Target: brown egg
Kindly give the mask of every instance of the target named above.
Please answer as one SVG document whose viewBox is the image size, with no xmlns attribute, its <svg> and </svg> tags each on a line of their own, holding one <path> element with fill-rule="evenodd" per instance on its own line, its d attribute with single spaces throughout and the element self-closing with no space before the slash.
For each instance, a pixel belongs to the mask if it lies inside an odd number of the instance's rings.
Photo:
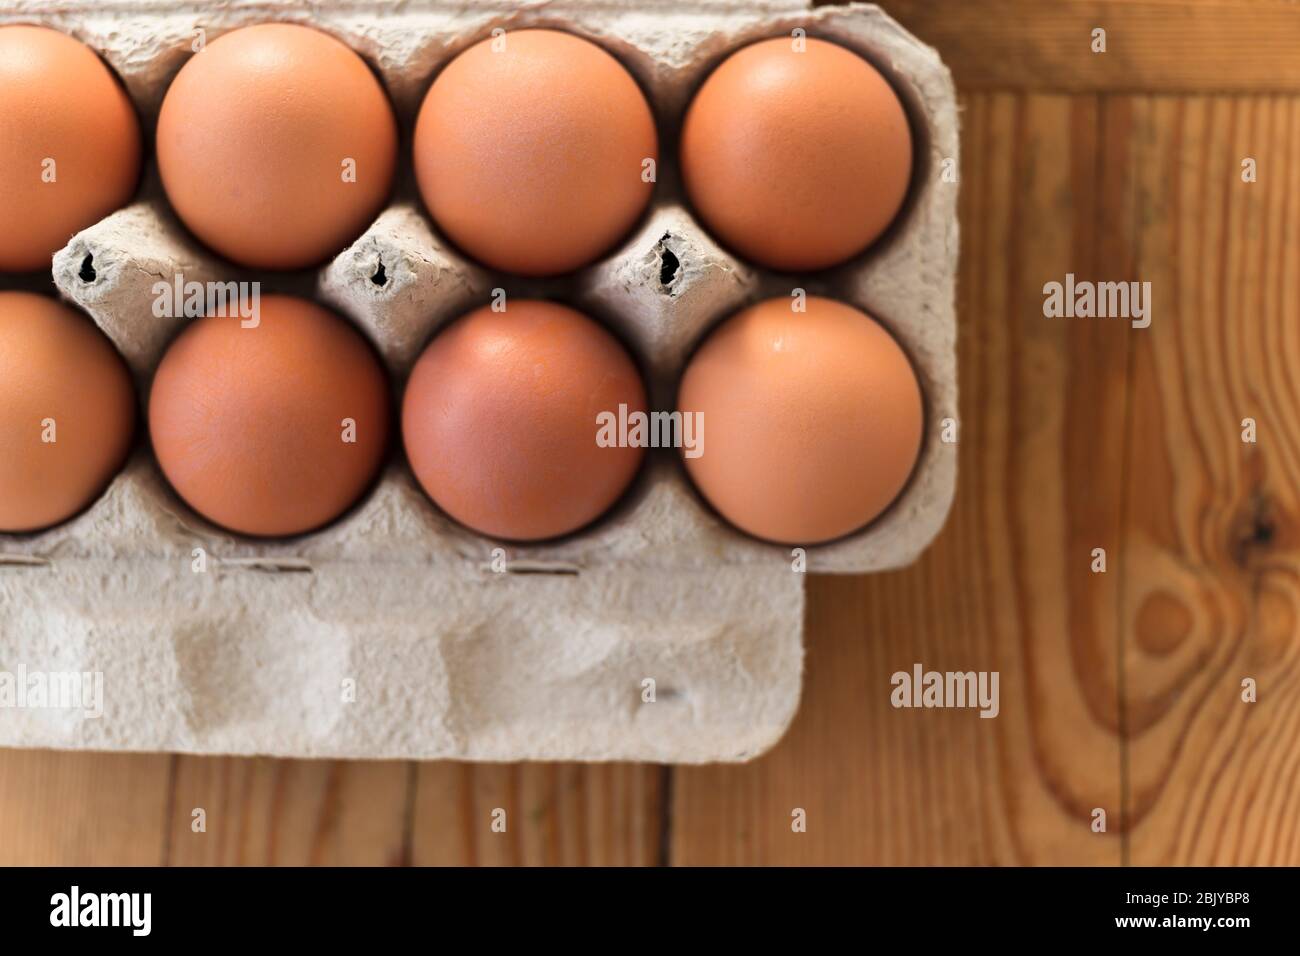
<svg viewBox="0 0 1300 956">
<path fill-rule="evenodd" d="M 677 407 L 685 414 L 702 414 L 705 440 L 699 457 L 683 457 L 689 475 L 703 496 L 733 525 L 759 538 L 787 544 L 813 544 L 839 538 L 865 526 L 883 512 L 905 486 L 919 455 L 923 423 L 921 390 L 909 359 L 887 331 L 863 312 L 830 299 L 810 297 L 804 314 L 792 312 L 790 298 L 771 299 L 743 310 L 715 329 L 690 361 L 681 383 Z"/>
<path fill-rule="evenodd" d="M 482 41 L 456 57 L 437 77 L 421 108 L 415 132 L 414 161 L 420 192 L 438 227 L 466 253 L 489 266 L 509 272 L 534 276 L 561 274 L 588 264 L 610 249 L 632 227 L 649 201 L 654 185 L 642 177 L 645 160 L 657 161 L 657 136 L 652 113 L 635 81 L 612 56 L 591 42 L 554 30 L 530 29 Z"/>
<path fill-rule="evenodd" d="M 162 104 L 157 131 L 157 153 L 162 180 L 172 207 L 195 235 L 218 253 L 242 265 L 272 269 L 293 269 L 313 265 L 344 249 L 371 224 L 390 192 L 396 162 L 397 126 L 385 92 L 363 60 L 343 43 L 315 29 L 291 24 L 265 24 L 238 29 L 217 39 L 189 60 L 171 85 Z"/>
<path fill-rule="evenodd" d="M 206 317 L 195 321 L 170 347 L 156 373 L 149 401 L 150 434 L 159 464 L 174 489 L 193 509 L 219 526 L 252 536 L 282 536 L 307 532 L 328 524 L 354 504 L 375 478 L 382 463 L 389 430 L 389 393 L 385 374 L 369 344 L 347 322 L 309 301 L 286 296 L 265 296 L 260 303 L 260 324 L 245 328 L 239 318 Z"/>
<path fill-rule="evenodd" d="M 85 316 L 50 298 L 22 292 L 0 292 L 0 532 L 28 532 L 55 525 L 77 514 L 93 502 L 115 476 L 128 454 L 135 427 L 135 393 L 127 368 L 107 338 Z"/>
<path fill-rule="evenodd" d="M 19 25 L 0 27 L 0 217 L 0 273 L 50 269 L 52 256 L 75 234 L 128 203 L 136 187 L 141 163 L 140 127 L 131 103 L 116 77 L 91 49 L 74 39 L 49 28 Z"/>
<path fill-rule="evenodd" d="M 804 52 L 797 52 L 791 37 L 756 42 L 732 55 L 709 76 L 691 103 L 684 121 L 680 149 L 682 173 L 691 203 L 706 227 L 740 255 L 761 265 L 788 271 L 820 269 L 840 263 L 863 251 L 890 225 L 904 201 L 912 170 L 912 141 L 905 110 L 886 80 L 868 61 L 835 44 L 807 37 Z"/>
<path fill-rule="evenodd" d="M 406 451 L 417 479 L 436 504 L 454 519 L 486 535 L 509 540 L 541 540 L 577 530 L 599 517 L 621 496 L 634 477 L 644 454 L 641 447 L 602 447 L 598 442 L 598 417 L 602 412 L 645 411 L 645 392 L 637 368 L 618 341 L 594 321 L 566 306 L 538 301 L 511 301 L 503 314 L 485 306 L 457 320 L 437 335 L 420 357 L 412 373 L 403 402 L 402 425 Z"/>
</svg>

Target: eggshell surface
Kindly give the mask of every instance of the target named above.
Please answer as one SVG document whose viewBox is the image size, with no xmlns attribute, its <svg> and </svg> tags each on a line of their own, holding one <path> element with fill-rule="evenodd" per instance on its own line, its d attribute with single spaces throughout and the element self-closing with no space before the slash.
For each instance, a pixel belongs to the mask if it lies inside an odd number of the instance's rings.
<svg viewBox="0 0 1300 956">
<path fill-rule="evenodd" d="M 252 267 L 285 270 L 311 266 L 342 250 L 369 226 L 390 193 L 396 163 L 397 125 L 383 88 L 362 59 L 339 40 L 309 27 L 287 24 L 265 24 L 238 29 L 214 40 L 187 62 L 169 88 L 162 105 L 157 130 L 157 160 L 168 199 L 186 226 L 206 245 L 235 262 Z"/>
<path fill-rule="evenodd" d="M 654 183 L 645 179 L 645 160 L 657 161 L 657 136 L 651 110 L 633 78 L 614 57 L 589 41 L 555 30 L 529 29 L 482 41 L 457 56 L 436 78 L 420 110 L 414 137 L 414 162 L 421 196 L 439 228 L 467 254 L 493 268 L 534 277 L 566 273 L 594 261 L 631 229 L 650 199 Z"/>
<path fill-rule="evenodd" d="M 486 535 L 511 540 L 544 540 L 578 530 L 600 516 L 620 497 L 634 478 L 645 452 L 639 447 L 601 447 L 598 443 L 598 415 L 627 406 L 629 412 L 645 411 L 646 395 L 638 370 L 619 342 L 595 322 L 569 307 L 541 301 L 511 301 L 504 313 L 483 307 L 455 321 L 435 337 L 414 366 L 403 402 L 402 423 L 406 451 L 416 477 L 435 503 L 455 520 Z"/>
<path fill-rule="evenodd" d="M 138 120 L 128 96 L 110 70 L 88 46 L 55 30 L 32 26 L 0 26 L 0 219 L 0 272 L 21 272 L 50 268 L 52 256 L 74 235 L 127 203 L 136 189 L 141 163 L 141 140 Z"/>
<path fill-rule="evenodd" d="M 134 432 L 136 415 L 134 391 L 127 367 L 107 339 L 87 317 L 50 298 L 23 292 L 0 292 L 0 532 L 29 532 L 55 525 L 77 514 L 93 502 L 116 474 L 127 456 Z"/>
<path fill-rule="evenodd" d="M 912 173 L 913 147 L 907 116 L 899 99 L 881 73 L 859 55 L 833 43 L 806 37 L 801 52 L 792 37 L 755 42 L 730 56 L 706 80 L 689 107 L 683 123 L 680 150 L 683 180 L 692 205 L 706 227 L 735 252 L 760 265 L 787 271 L 813 270 L 834 266 L 862 252 L 884 232 L 903 205 Z"/>
<path fill-rule="evenodd" d="M 219 526 L 251 536 L 282 536 L 307 532 L 330 523 L 359 499 L 381 468 L 390 426 L 389 392 L 385 374 L 367 341 L 341 318 L 309 301 L 286 296 L 266 296 L 261 299 L 259 323 L 245 328 L 240 319 L 211 316 L 196 320 L 168 349 L 155 375 L 149 402 L 149 428 L 157 460 L 172 487 L 196 511 Z"/>
<path fill-rule="evenodd" d="M 886 330 L 866 313 L 834 300 L 810 296 L 804 313 L 793 312 L 790 298 L 771 299 L 740 311 L 713 331 L 689 362 L 679 389 L 678 410 L 702 416 L 706 440 L 700 457 L 683 457 L 688 474 L 705 499 L 731 524 L 757 538 L 787 544 L 817 544 L 852 533 L 878 517 L 903 490 L 919 456 L 923 424 L 923 402 L 919 383 L 907 356 Z"/>
</svg>

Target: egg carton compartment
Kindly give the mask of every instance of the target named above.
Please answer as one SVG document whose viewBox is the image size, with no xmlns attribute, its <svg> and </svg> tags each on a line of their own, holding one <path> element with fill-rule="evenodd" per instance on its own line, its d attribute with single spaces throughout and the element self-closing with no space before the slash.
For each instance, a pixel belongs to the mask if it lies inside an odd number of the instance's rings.
<svg viewBox="0 0 1300 956">
<path fill-rule="evenodd" d="M 807 548 L 807 570 L 860 573 L 905 566 L 928 545 L 945 521 L 955 487 L 956 447 L 942 442 L 940 422 L 957 416 L 955 347 L 956 187 L 937 174 L 958 152 L 956 101 L 950 75 L 937 56 L 872 4 L 810 9 L 797 3 L 661 0 L 462 5 L 434 0 L 361 4 L 287 0 L 190 6 L 145 0 L 0 2 L 0 23 L 37 22 L 69 33 L 99 51 L 127 85 L 150 141 L 162 98 L 201 30 L 206 38 L 262 21 L 300 22 L 338 37 L 370 63 L 387 89 L 404 134 L 393 201 L 352 245 L 319 269 L 281 275 L 239 269 L 203 248 L 170 213 L 151 158 L 136 202 L 75 236 L 53 259 L 54 285 L 103 327 L 133 369 L 142 403 L 161 355 L 188 319 L 153 316 L 158 281 L 260 281 L 263 294 L 286 292 L 318 300 L 353 321 L 377 347 L 399 396 L 415 357 L 440 326 L 504 289 L 509 298 L 552 297 L 592 315 L 621 337 L 644 370 L 652 408 L 670 409 L 686 358 L 711 327 L 746 304 L 801 288 L 860 306 L 886 326 L 910 355 L 925 394 L 926 426 L 920 457 L 907 488 L 883 516 L 851 537 Z M 651 451 L 625 500 L 591 527 L 559 540 L 528 545 L 492 541 L 447 519 L 419 488 L 398 449 L 367 498 L 325 530 L 286 540 L 246 539 L 211 525 L 176 498 L 143 441 L 104 495 L 78 518 L 36 535 L 0 536 L 0 592 L 15 611 L 0 614 L 6 654 L 81 641 L 82 659 L 148 675 L 151 689 L 140 701 L 123 694 L 101 724 L 0 715 L 0 743 L 306 755 L 703 761 L 745 759 L 776 742 L 797 707 L 801 673 L 802 575 L 791 572 L 791 548 L 757 541 L 728 526 L 701 501 L 672 450 Z M 482 269 L 443 240 L 418 199 L 409 166 L 410 131 L 424 94 L 442 65 L 498 28 L 554 27 L 586 37 L 615 55 L 640 83 L 660 125 L 660 157 L 654 201 L 630 236 L 601 262 L 559 280 L 526 280 Z M 901 97 L 914 127 L 916 164 L 910 198 L 887 236 L 855 261 L 822 273 L 789 276 L 756 268 L 723 249 L 693 217 L 676 177 L 676 133 L 692 93 L 719 62 L 742 45 L 798 29 L 857 51 L 881 69 Z M 384 696 L 339 715 L 337 684 L 349 674 Z M 290 701 L 232 706 L 263 679 L 292 687 Z M 669 686 L 668 707 L 644 705 L 645 679 Z M 60 609 L 48 619 L 21 610 L 42 604 Z M 209 573 L 192 573 L 193 560 L 211 560 Z"/>
</svg>

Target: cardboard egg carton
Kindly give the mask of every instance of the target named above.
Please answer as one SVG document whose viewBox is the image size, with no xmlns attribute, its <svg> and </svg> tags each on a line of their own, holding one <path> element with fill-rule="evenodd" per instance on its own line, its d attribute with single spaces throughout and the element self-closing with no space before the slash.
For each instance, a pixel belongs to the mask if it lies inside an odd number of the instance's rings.
<svg viewBox="0 0 1300 956">
<path fill-rule="evenodd" d="M 549 296 L 576 306 L 614 329 L 641 365 L 654 408 L 670 408 L 686 357 L 709 329 L 744 305 L 800 288 L 858 305 L 886 325 L 913 359 L 924 392 L 927 423 L 920 461 L 900 498 L 871 526 L 837 542 L 806 548 L 807 571 L 868 572 L 907 565 L 929 544 L 945 520 L 955 485 L 956 447 L 940 441 L 942 419 L 957 416 L 955 349 L 956 186 L 939 177 L 942 161 L 958 157 L 956 98 L 941 60 L 872 4 L 806 9 L 797 4 L 653 0 L 514 4 L 231 2 L 209 8 L 139 0 L 94 3 L 0 0 L 0 22 L 40 22 L 72 34 L 100 52 L 122 78 L 151 134 L 166 88 L 202 38 L 266 20 L 301 22 L 339 37 L 375 67 L 406 134 L 394 200 L 350 247 L 320 269 L 284 274 L 240 270 L 204 249 L 170 213 L 151 160 L 136 202 L 75 236 L 53 259 L 53 284 L 104 328 L 134 372 L 142 403 L 161 355 L 188 318 L 155 318 L 156 282 L 260 281 L 262 293 L 285 292 L 319 300 L 355 323 L 376 344 L 399 396 L 415 357 L 440 326 L 503 289 L 509 298 Z M 423 494 L 397 448 L 373 491 L 338 522 L 314 534 L 272 541 L 234 536 L 206 522 L 171 492 L 143 440 L 104 496 L 75 520 L 34 536 L 0 536 L 0 671 L 19 659 L 29 668 L 104 672 L 104 715 L 93 720 L 55 710 L 0 710 L 0 744 L 333 756 L 658 760 L 680 762 L 746 759 L 776 742 L 798 706 L 802 652 L 803 574 L 792 571 L 792 548 L 756 541 L 728 526 L 701 501 L 672 450 L 653 450 L 626 498 L 592 527 L 560 540 L 528 545 L 495 543 L 452 522 Z M 605 259 L 569 277 L 533 281 L 491 272 L 464 258 L 444 241 L 420 204 L 410 171 L 409 130 L 432 77 L 457 53 L 493 32 L 539 26 L 588 37 L 615 55 L 642 85 L 660 126 L 659 180 L 651 207 L 630 236 Z M 794 277 L 755 268 L 721 248 L 689 212 L 676 172 L 676 132 L 693 91 L 723 58 L 748 42 L 798 31 L 840 43 L 870 59 L 892 81 L 912 119 L 917 157 L 911 196 L 893 229 L 865 255 L 829 272 Z"/>
</svg>

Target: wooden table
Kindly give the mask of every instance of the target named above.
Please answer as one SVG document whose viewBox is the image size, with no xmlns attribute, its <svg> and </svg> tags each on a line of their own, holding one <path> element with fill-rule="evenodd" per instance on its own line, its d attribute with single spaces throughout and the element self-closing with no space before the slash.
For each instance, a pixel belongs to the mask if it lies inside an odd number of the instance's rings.
<svg viewBox="0 0 1300 956">
<path fill-rule="evenodd" d="M 892 575 L 810 578 L 805 703 L 787 738 L 769 755 L 743 766 L 695 767 L 330 762 L 0 751 L 0 863 L 348 864 L 447 863 L 1300 864 L 1300 63 L 1300 5 L 1284 0 L 898 0 L 884 5 L 946 57 L 962 89 L 961 429 L 959 495 L 946 531 L 917 566 Z M 888 676 L 919 661 L 937 670 L 996 669 L 1001 673 L 1001 715 L 982 721 L 972 711 L 892 709 Z M 1152 282 L 1153 325 L 1141 330 L 1119 320 L 1044 319 L 1042 286 L 1070 272 L 1081 279 Z M 507 810 L 507 833 L 491 832 L 493 809 Z M 1257 443 L 1240 440 L 1245 417 L 1257 420 Z M 1107 30 L 1107 53 L 1089 49 L 1096 27 Z M 1258 701 L 1242 701 L 1242 679 L 1257 681 Z M 205 809 L 206 833 L 191 832 L 193 809 Z M 791 832 L 794 809 L 806 811 L 807 832 Z M 1244 159 L 1256 160 L 1257 182 L 1242 182 Z M 1106 573 L 1092 573 L 1095 548 L 1107 552 Z M 1106 832 L 1093 832 L 1094 809 L 1106 810 Z"/>
</svg>

